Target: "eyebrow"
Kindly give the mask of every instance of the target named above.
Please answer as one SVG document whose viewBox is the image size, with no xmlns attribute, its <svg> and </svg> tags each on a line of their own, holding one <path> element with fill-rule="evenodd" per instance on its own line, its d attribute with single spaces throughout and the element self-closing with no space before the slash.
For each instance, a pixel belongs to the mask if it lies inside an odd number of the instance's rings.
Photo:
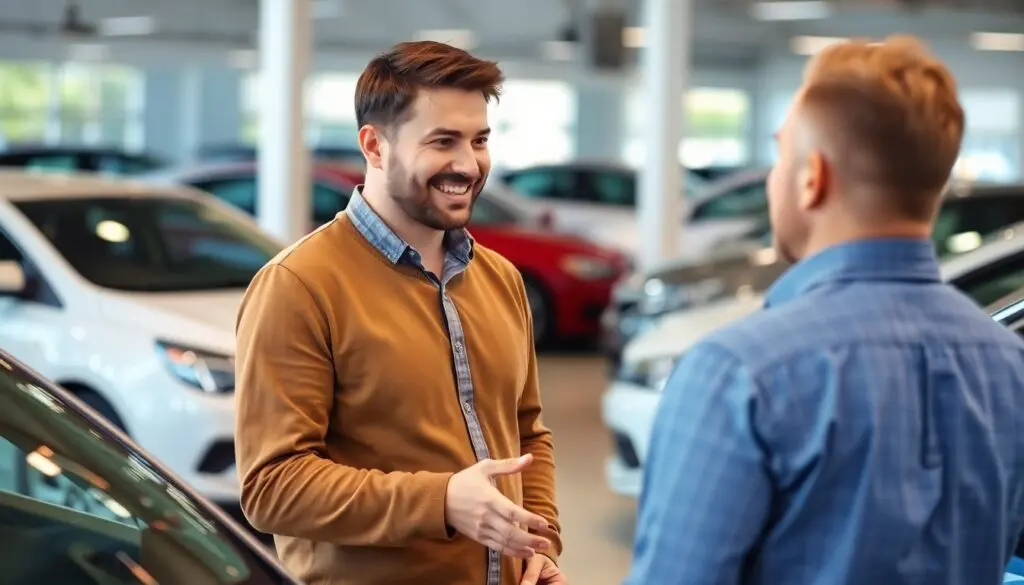
<svg viewBox="0 0 1024 585">
<path fill-rule="evenodd" d="M 426 136 L 428 138 L 440 137 L 442 136 L 456 138 L 460 138 L 464 135 L 461 131 L 453 129 L 438 127 L 430 131 Z M 487 127 L 477 132 L 475 137 L 480 137 L 489 136 L 491 133 L 491 128 Z"/>
</svg>

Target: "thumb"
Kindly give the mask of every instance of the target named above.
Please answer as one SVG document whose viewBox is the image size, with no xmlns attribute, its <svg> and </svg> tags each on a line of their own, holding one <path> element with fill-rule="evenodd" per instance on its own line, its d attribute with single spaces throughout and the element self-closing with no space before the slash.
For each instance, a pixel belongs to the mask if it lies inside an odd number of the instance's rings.
<svg viewBox="0 0 1024 585">
<path fill-rule="evenodd" d="M 484 469 L 485 473 L 489 476 L 508 475 L 518 473 L 530 465 L 533 460 L 532 454 L 527 454 L 517 458 L 513 458 L 493 461 L 491 465 Z"/>
</svg>

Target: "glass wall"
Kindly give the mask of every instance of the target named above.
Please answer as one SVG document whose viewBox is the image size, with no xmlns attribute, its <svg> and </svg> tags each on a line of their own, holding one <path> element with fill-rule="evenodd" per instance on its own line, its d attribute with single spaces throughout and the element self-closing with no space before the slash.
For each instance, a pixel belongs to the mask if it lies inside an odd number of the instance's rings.
<svg viewBox="0 0 1024 585">
<path fill-rule="evenodd" d="M 143 132 L 142 73 L 134 69 L 116 66 L 72 63 L 60 64 L 41 62 L 0 62 L 0 143 L 102 144 L 134 150 L 142 148 Z"/>
<path fill-rule="evenodd" d="M 570 84 L 554 81 L 509 80 L 505 85 L 499 102 L 492 102 L 489 110 L 489 121 L 493 131 L 490 143 L 492 162 L 495 166 L 514 167 L 534 164 L 564 162 L 574 155 L 574 138 L 576 118 L 576 92 Z M 307 137 L 312 144 L 331 145 L 355 145 L 358 129 L 355 116 L 354 95 L 358 74 L 323 73 L 310 78 L 306 86 Z M 252 73 L 245 79 L 242 93 L 243 123 L 241 140 L 253 144 L 258 137 L 259 88 L 258 73 Z"/>
<path fill-rule="evenodd" d="M 679 147 L 679 160 L 685 166 L 695 168 L 718 166 L 734 167 L 747 164 L 750 158 L 749 139 L 749 125 L 751 121 L 751 99 L 747 92 L 741 89 L 704 87 L 690 89 L 681 101 L 684 119 L 684 136 Z M 639 165 L 644 164 L 647 141 L 644 137 L 650 121 L 647 117 L 641 88 L 633 88 L 628 94 L 625 106 L 627 137 L 622 155 L 628 164 Z"/>
</svg>

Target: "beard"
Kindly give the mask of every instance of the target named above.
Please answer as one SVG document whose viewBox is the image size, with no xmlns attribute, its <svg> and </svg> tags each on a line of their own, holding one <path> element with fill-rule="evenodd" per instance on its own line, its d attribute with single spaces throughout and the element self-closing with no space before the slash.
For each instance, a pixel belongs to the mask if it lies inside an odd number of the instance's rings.
<svg viewBox="0 0 1024 585">
<path fill-rule="evenodd" d="M 389 159 L 387 174 L 388 191 L 391 198 L 406 215 L 418 223 L 435 230 L 444 231 L 464 228 L 469 222 L 475 202 L 482 190 L 483 179 L 475 181 L 470 177 L 457 173 L 441 173 L 432 177 L 424 184 L 418 183 L 401 162 L 392 155 Z M 453 206 L 442 200 L 437 200 L 431 185 L 443 180 L 459 184 L 469 184 L 471 195 L 468 205 Z"/>
</svg>

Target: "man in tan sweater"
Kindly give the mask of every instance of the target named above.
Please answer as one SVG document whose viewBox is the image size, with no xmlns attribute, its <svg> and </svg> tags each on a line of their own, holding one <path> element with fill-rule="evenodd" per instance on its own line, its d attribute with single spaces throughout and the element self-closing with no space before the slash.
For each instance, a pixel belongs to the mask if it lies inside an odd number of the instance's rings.
<svg viewBox="0 0 1024 585">
<path fill-rule="evenodd" d="M 312 585 L 553 585 L 567 583 L 556 566 L 561 544 L 555 499 L 553 441 L 543 421 L 530 315 L 521 275 L 505 258 L 476 244 L 464 228 L 489 171 L 487 103 L 498 96 L 503 77 L 497 65 L 442 43 L 402 43 L 371 61 L 359 79 L 355 98 L 360 144 L 369 165 L 364 186 L 357 189 L 344 213 L 287 249 L 262 269 L 250 285 L 238 317 L 236 450 L 245 515 L 256 528 L 274 535 L 279 555 L 294 576 Z"/>
</svg>

